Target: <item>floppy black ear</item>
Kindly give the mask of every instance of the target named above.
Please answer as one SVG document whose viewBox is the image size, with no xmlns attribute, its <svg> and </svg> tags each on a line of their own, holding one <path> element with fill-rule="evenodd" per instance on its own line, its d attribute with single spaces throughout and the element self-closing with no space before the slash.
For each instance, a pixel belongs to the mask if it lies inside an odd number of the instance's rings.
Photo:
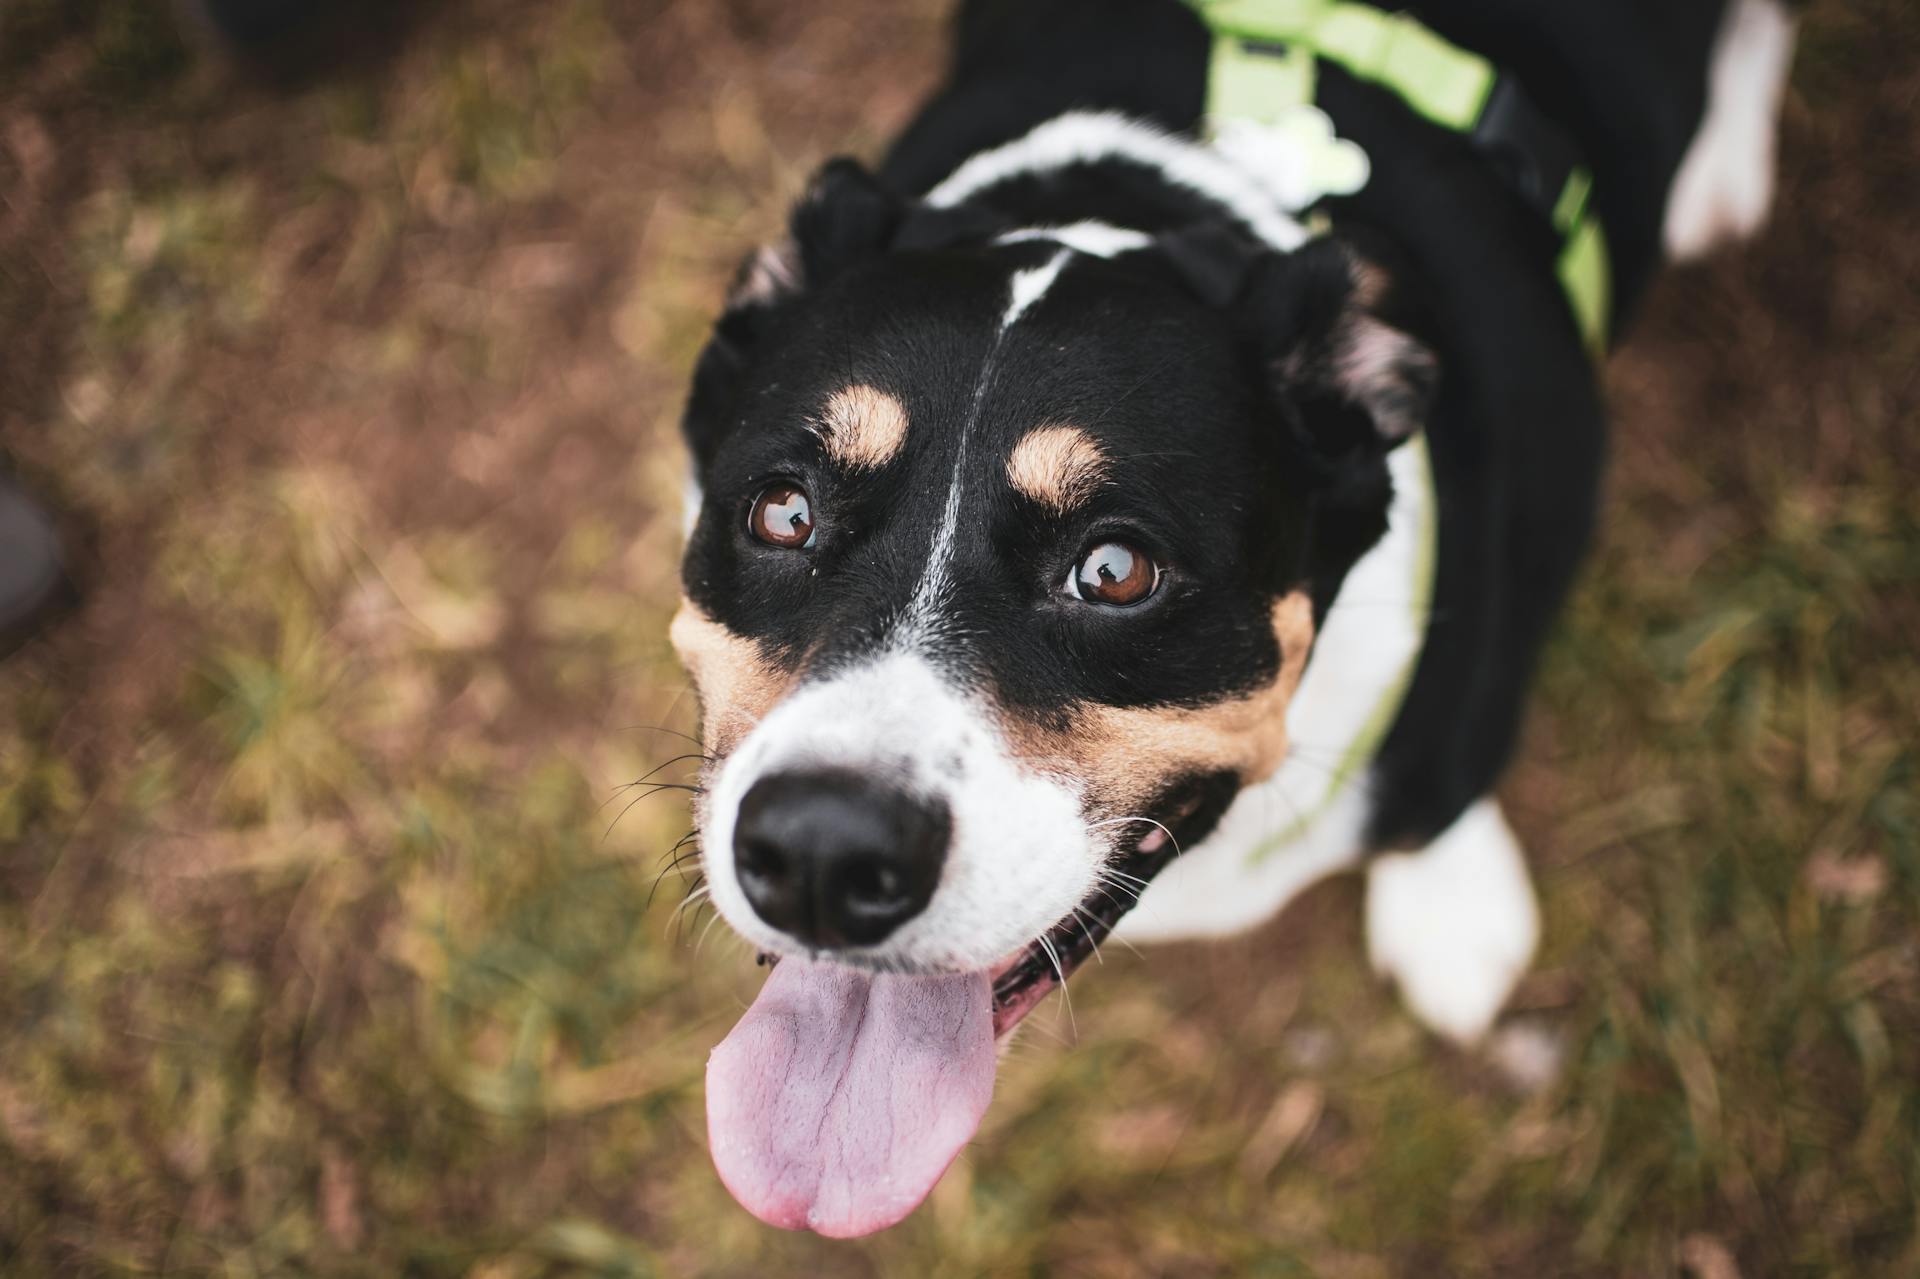
<svg viewBox="0 0 1920 1279">
<path fill-rule="evenodd" d="M 1385 533 L 1392 492 L 1385 453 L 1426 424 L 1438 380 L 1438 362 L 1424 345 L 1382 317 L 1388 285 L 1386 274 L 1337 241 L 1323 237 L 1290 254 L 1265 254 L 1252 263 L 1235 303 L 1239 324 L 1252 341 L 1274 397 L 1287 408 L 1321 474 L 1313 487 L 1311 532 L 1300 569 L 1311 590 L 1317 616 L 1323 616 L 1355 561 Z"/>
<path fill-rule="evenodd" d="M 1336 240 L 1322 237 L 1290 255 L 1267 255 L 1253 264 L 1237 305 L 1241 325 L 1256 341 L 1277 391 L 1300 405 L 1320 452 L 1338 454 L 1354 448 L 1383 452 L 1424 426 L 1438 382 L 1438 361 L 1424 345 L 1380 315 L 1388 284 L 1385 274 Z"/>
<path fill-rule="evenodd" d="M 1438 379 L 1438 365 L 1429 349 L 1379 314 L 1387 291 L 1387 276 L 1337 240 L 1324 236 L 1289 254 L 1258 246 L 1230 227 L 1200 226 L 1163 236 L 1158 246 L 1192 290 L 1206 302 L 1229 311 L 1265 371 L 1274 395 L 1297 409 L 1312 448 L 1324 457 L 1337 458 L 1357 450 L 1377 456 L 1424 425 Z"/>
<path fill-rule="evenodd" d="M 1392 494 L 1386 452 L 1425 424 L 1438 381 L 1438 363 L 1424 345 L 1381 315 L 1389 285 L 1386 274 L 1331 237 L 1318 239 L 1289 254 L 1254 243 L 1234 227 L 1193 227 L 1161 237 L 1157 247 L 1188 287 L 1205 302 L 1230 314 L 1268 389 L 1278 422 L 1292 448 L 1288 474 L 1311 488 L 1311 521 L 1299 561 L 1284 570 L 1309 585 L 1317 616 L 1324 616 L 1351 566 L 1385 533 Z"/>
<path fill-rule="evenodd" d="M 906 202 L 885 187 L 856 160 L 840 157 L 828 160 L 816 174 L 790 216 L 790 231 L 798 254 L 802 287 L 817 287 L 843 271 L 885 252 L 906 210 Z"/>
<path fill-rule="evenodd" d="M 779 243 L 758 248 L 743 260 L 728 296 L 727 311 L 747 307 L 771 307 L 821 285 L 848 268 L 885 251 L 905 212 L 905 202 L 882 186 L 857 160 L 838 156 L 822 164 L 789 214 L 788 236 Z"/>
<path fill-rule="evenodd" d="M 750 358 L 796 300 L 845 271 L 888 250 L 907 210 L 906 202 L 886 188 L 858 162 L 841 156 L 824 163 L 792 210 L 786 239 L 750 252 L 738 270 L 714 332 L 696 364 L 683 430 L 698 467 L 704 468 L 734 418 L 734 398 Z"/>
</svg>

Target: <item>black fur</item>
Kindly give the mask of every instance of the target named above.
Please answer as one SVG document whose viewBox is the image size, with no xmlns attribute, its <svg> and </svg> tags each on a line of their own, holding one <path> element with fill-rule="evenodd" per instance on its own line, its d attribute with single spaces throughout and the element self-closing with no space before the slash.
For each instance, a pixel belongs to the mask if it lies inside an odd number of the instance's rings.
<svg viewBox="0 0 1920 1279">
<path fill-rule="evenodd" d="M 896 624 L 919 578 L 955 472 L 992 476 L 1024 430 L 1055 419 L 1089 427 L 1117 469 L 1088 512 L 1061 519 L 987 480 L 971 481 L 942 657 L 1004 704 L 1034 716 L 1086 701 L 1124 706 L 1199 704 L 1270 680 L 1281 658 L 1266 617 L 1276 595 L 1305 584 L 1323 612 L 1348 568 L 1381 535 L 1389 498 L 1384 455 L 1414 422 L 1425 426 L 1440 492 L 1435 604 L 1413 684 L 1376 762 L 1375 846 L 1423 844 L 1490 787 L 1512 750 L 1531 668 L 1588 539 L 1602 464 L 1603 420 L 1596 379 L 1552 270 L 1554 236 L 1471 145 L 1418 118 L 1390 93 L 1325 70 L 1321 104 L 1373 160 L 1368 187 L 1331 207 L 1338 237 L 1285 257 L 1254 245 L 1228 211 L 1131 163 L 1100 163 L 1008 183 L 959 208 L 931 210 L 917 199 L 969 157 L 1069 109 L 1115 109 L 1175 131 L 1193 131 L 1203 106 L 1208 36 L 1179 0 L 976 0 L 962 6 L 950 78 L 894 146 L 875 180 L 848 161 L 830 164 L 792 219 L 799 278 L 790 293 L 730 310 L 698 365 L 686 426 L 707 499 L 685 566 L 687 594 L 729 628 L 763 640 L 791 666 L 825 669 L 872 647 Z M 1719 1 L 1538 6 L 1522 0 L 1432 0 L 1406 6 L 1443 33 L 1494 58 L 1576 137 L 1592 165 L 1624 311 L 1654 270 L 1667 187 L 1698 121 Z M 996 230 L 1094 218 L 1156 234 L 1153 247 L 1108 261 L 1080 257 L 1014 330 L 995 336 L 1010 271 L 1048 259 L 1049 244 L 989 245 Z M 856 381 L 900 397 L 913 424 L 905 454 L 877 472 L 836 469 L 800 423 L 835 389 Z M 1120 534 L 1160 554 L 1170 566 L 1167 586 L 1147 604 L 1123 612 L 1063 604 L 1057 587 L 1090 539 Z M 801 480 L 815 496 L 821 542 L 813 552 L 775 551 L 746 536 L 751 496 L 779 476 Z M 1341 382 L 1333 352 L 1354 325 L 1390 323 L 1413 334 L 1387 380 L 1360 390 Z M 1383 266 L 1392 291 L 1376 300 L 1358 287 L 1362 262 Z"/>
</svg>

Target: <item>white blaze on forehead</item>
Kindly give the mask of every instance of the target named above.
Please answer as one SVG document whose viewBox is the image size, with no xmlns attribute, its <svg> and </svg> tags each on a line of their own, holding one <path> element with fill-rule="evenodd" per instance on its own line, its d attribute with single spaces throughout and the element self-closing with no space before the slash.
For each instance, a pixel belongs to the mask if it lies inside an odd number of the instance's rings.
<svg viewBox="0 0 1920 1279">
<path fill-rule="evenodd" d="M 937 631 L 940 609 L 951 588 L 950 566 L 959 525 L 962 493 L 967 456 L 966 437 L 963 431 L 953 475 L 938 527 L 929 552 L 927 570 L 917 586 L 895 635 L 897 647 L 909 650 L 920 647 Z M 977 386 L 974 399 L 976 409 L 983 390 Z M 984 370 L 980 381 L 983 388 L 986 376 Z"/>
<path fill-rule="evenodd" d="M 1056 280 L 1071 254 L 1072 250 L 1063 248 L 1047 261 L 1039 266 L 1016 271 L 1011 280 L 1009 305 L 1002 318 L 1000 327 L 1003 332 L 1014 324 L 1043 296 Z"/>
<path fill-rule="evenodd" d="M 1152 237 L 1143 232 L 1093 220 L 1084 220 L 1070 224 L 1024 228 L 1003 234 L 995 240 L 996 246 L 1041 241 L 1055 242 L 1088 256 L 1111 258 L 1123 253 L 1142 249 L 1152 244 Z"/>
<path fill-rule="evenodd" d="M 939 608 L 952 587 L 951 562 L 959 528 L 963 492 L 968 468 L 970 438 L 991 383 L 1001 340 L 1007 332 L 1052 286 L 1074 251 L 1064 247 L 1039 266 L 1015 270 L 1009 282 L 1009 303 L 975 382 L 969 407 L 961 426 L 951 482 L 928 558 L 928 567 L 906 609 L 896 634 L 899 647 L 910 649 L 923 646 L 930 636 L 938 633 Z"/>
</svg>

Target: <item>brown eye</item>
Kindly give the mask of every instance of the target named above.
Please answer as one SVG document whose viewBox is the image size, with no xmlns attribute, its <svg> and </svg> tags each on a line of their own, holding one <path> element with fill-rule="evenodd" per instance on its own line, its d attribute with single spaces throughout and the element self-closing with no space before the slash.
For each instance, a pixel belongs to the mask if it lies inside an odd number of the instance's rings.
<svg viewBox="0 0 1920 1279">
<path fill-rule="evenodd" d="M 1116 606 L 1127 606 L 1140 603 L 1153 593 L 1159 578 L 1159 568 L 1146 553 L 1128 544 L 1116 541 L 1101 543 L 1090 549 L 1076 567 L 1069 580 L 1069 590 L 1076 598 Z"/>
<path fill-rule="evenodd" d="M 814 544 L 814 527 L 810 500 L 805 490 L 789 482 L 778 482 L 761 491 L 754 500 L 749 517 L 749 530 L 757 540 L 770 545 L 786 548 L 806 548 Z"/>
</svg>

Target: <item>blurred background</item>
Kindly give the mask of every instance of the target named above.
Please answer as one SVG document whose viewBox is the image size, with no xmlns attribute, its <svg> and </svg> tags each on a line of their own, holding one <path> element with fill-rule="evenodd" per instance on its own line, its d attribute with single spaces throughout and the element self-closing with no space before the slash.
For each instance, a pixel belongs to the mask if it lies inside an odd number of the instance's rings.
<svg viewBox="0 0 1920 1279">
<path fill-rule="evenodd" d="M 1550 654 L 1524 747 L 1503 793 L 1539 865 L 1545 950 L 1486 1052 L 1461 1055 L 1428 1040 L 1365 971 L 1353 882 L 1329 883 L 1248 940 L 1135 956 L 1116 946 L 1029 1021 L 981 1133 L 920 1213 L 881 1237 L 841 1244 L 764 1229 L 731 1203 L 706 1158 L 701 1068 L 760 980 L 751 956 L 684 898 L 686 795 L 628 783 L 688 779 L 692 701 L 664 639 L 674 598 L 682 384 L 732 267 L 826 154 L 875 154 L 937 72 L 946 1 L 570 0 L 369 6 L 226 57 L 190 15 L 140 0 L 9 0 L 0 10 L 0 467 L 56 515 L 79 599 L 0 665 L 0 1273 L 54 1274 L 637 1275 L 1908 1275 L 1920 1273 L 1920 785 L 1916 779 L 1920 406 L 1920 11 L 1907 0 L 1822 0 L 1808 13 L 1785 118 L 1780 206 L 1762 242 L 1664 280 L 1610 373 L 1617 439 L 1602 540 Z"/>
</svg>

